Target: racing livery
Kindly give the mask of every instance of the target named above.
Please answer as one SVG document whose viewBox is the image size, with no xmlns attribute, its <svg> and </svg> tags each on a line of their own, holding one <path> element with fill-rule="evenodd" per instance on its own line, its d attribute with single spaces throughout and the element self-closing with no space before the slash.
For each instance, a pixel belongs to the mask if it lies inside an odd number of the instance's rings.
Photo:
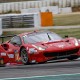
<svg viewBox="0 0 80 80">
<path fill-rule="evenodd" d="M 79 52 L 80 47 L 79 42 L 76 38 L 71 37 L 63 38 L 58 35 L 58 34 L 48 31 L 35 31 L 33 32 L 24 33 L 17 35 L 16 35 L 10 39 L 10 40 L 6 42 L 1 44 L 1 46 L 0 50 L 3 50 L 1 51 L 0 52 L 0 58 L 2 58 L 3 59 L 5 64 L 8 63 L 18 63 L 16 64 L 22 63 L 20 64 L 24 63 L 22 64 L 37 63 L 41 63 L 45 62 L 49 60 L 59 59 L 66 58 L 70 60 L 76 59 L 78 58 L 80 53 Z M 7 57 L 7 60 L 5 60 L 5 57 Z"/>
</svg>

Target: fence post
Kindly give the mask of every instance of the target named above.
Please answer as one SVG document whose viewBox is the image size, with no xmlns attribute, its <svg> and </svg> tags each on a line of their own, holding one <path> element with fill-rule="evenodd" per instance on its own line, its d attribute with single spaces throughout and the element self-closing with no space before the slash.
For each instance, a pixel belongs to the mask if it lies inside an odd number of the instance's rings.
<svg viewBox="0 0 80 80">
<path fill-rule="evenodd" d="M 0 17 L 0 35 L 2 35 L 2 19 Z"/>
</svg>

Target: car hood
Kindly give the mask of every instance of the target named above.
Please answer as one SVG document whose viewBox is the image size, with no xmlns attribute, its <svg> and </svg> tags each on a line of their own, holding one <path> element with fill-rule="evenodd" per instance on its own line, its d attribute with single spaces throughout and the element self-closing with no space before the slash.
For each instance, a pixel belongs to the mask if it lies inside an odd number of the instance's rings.
<svg viewBox="0 0 80 80">
<path fill-rule="evenodd" d="M 68 41 L 62 40 L 61 41 L 49 42 L 44 42 L 36 44 L 36 46 L 40 46 L 41 47 L 46 48 L 46 51 L 54 51 L 52 50 L 57 51 L 61 51 L 65 50 L 63 51 L 75 49 L 79 47 L 77 46 L 76 46 L 72 43 Z"/>
</svg>

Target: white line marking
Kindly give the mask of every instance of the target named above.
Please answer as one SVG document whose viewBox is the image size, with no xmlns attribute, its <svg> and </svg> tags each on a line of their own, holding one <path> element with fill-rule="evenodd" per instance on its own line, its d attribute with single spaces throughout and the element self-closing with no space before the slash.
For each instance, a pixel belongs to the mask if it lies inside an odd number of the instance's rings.
<svg viewBox="0 0 80 80">
<path fill-rule="evenodd" d="M 0 79 L 0 80 L 4 80 L 17 79 L 21 79 L 28 78 L 26 79 L 31 78 L 39 78 L 44 77 L 48 77 L 53 76 L 51 77 L 61 76 L 65 76 L 76 75 L 80 74 L 80 73 L 75 73 L 71 74 L 65 74 L 53 75 L 49 75 L 39 76 L 35 76 L 27 77 L 23 77 L 11 78 L 6 78 Z"/>
</svg>

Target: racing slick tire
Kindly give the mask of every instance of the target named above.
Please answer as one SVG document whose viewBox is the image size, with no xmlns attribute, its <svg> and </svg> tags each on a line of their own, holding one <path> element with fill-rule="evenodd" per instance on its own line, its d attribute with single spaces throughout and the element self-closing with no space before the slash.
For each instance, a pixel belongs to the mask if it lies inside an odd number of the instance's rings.
<svg viewBox="0 0 80 80">
<path fill-rule="evenodd" d="M 20 52 L 21 59 L 23 64 L 26 65 L 29 63 L 28 60 L 28 54 L 25 48 L 22 48 Z"/>
<path fill-rule="evenodd" d="M 71 56 L 66 59 L 70 60 L 74 60 L 78 58 L 78 56 Z"/>
</svg>

